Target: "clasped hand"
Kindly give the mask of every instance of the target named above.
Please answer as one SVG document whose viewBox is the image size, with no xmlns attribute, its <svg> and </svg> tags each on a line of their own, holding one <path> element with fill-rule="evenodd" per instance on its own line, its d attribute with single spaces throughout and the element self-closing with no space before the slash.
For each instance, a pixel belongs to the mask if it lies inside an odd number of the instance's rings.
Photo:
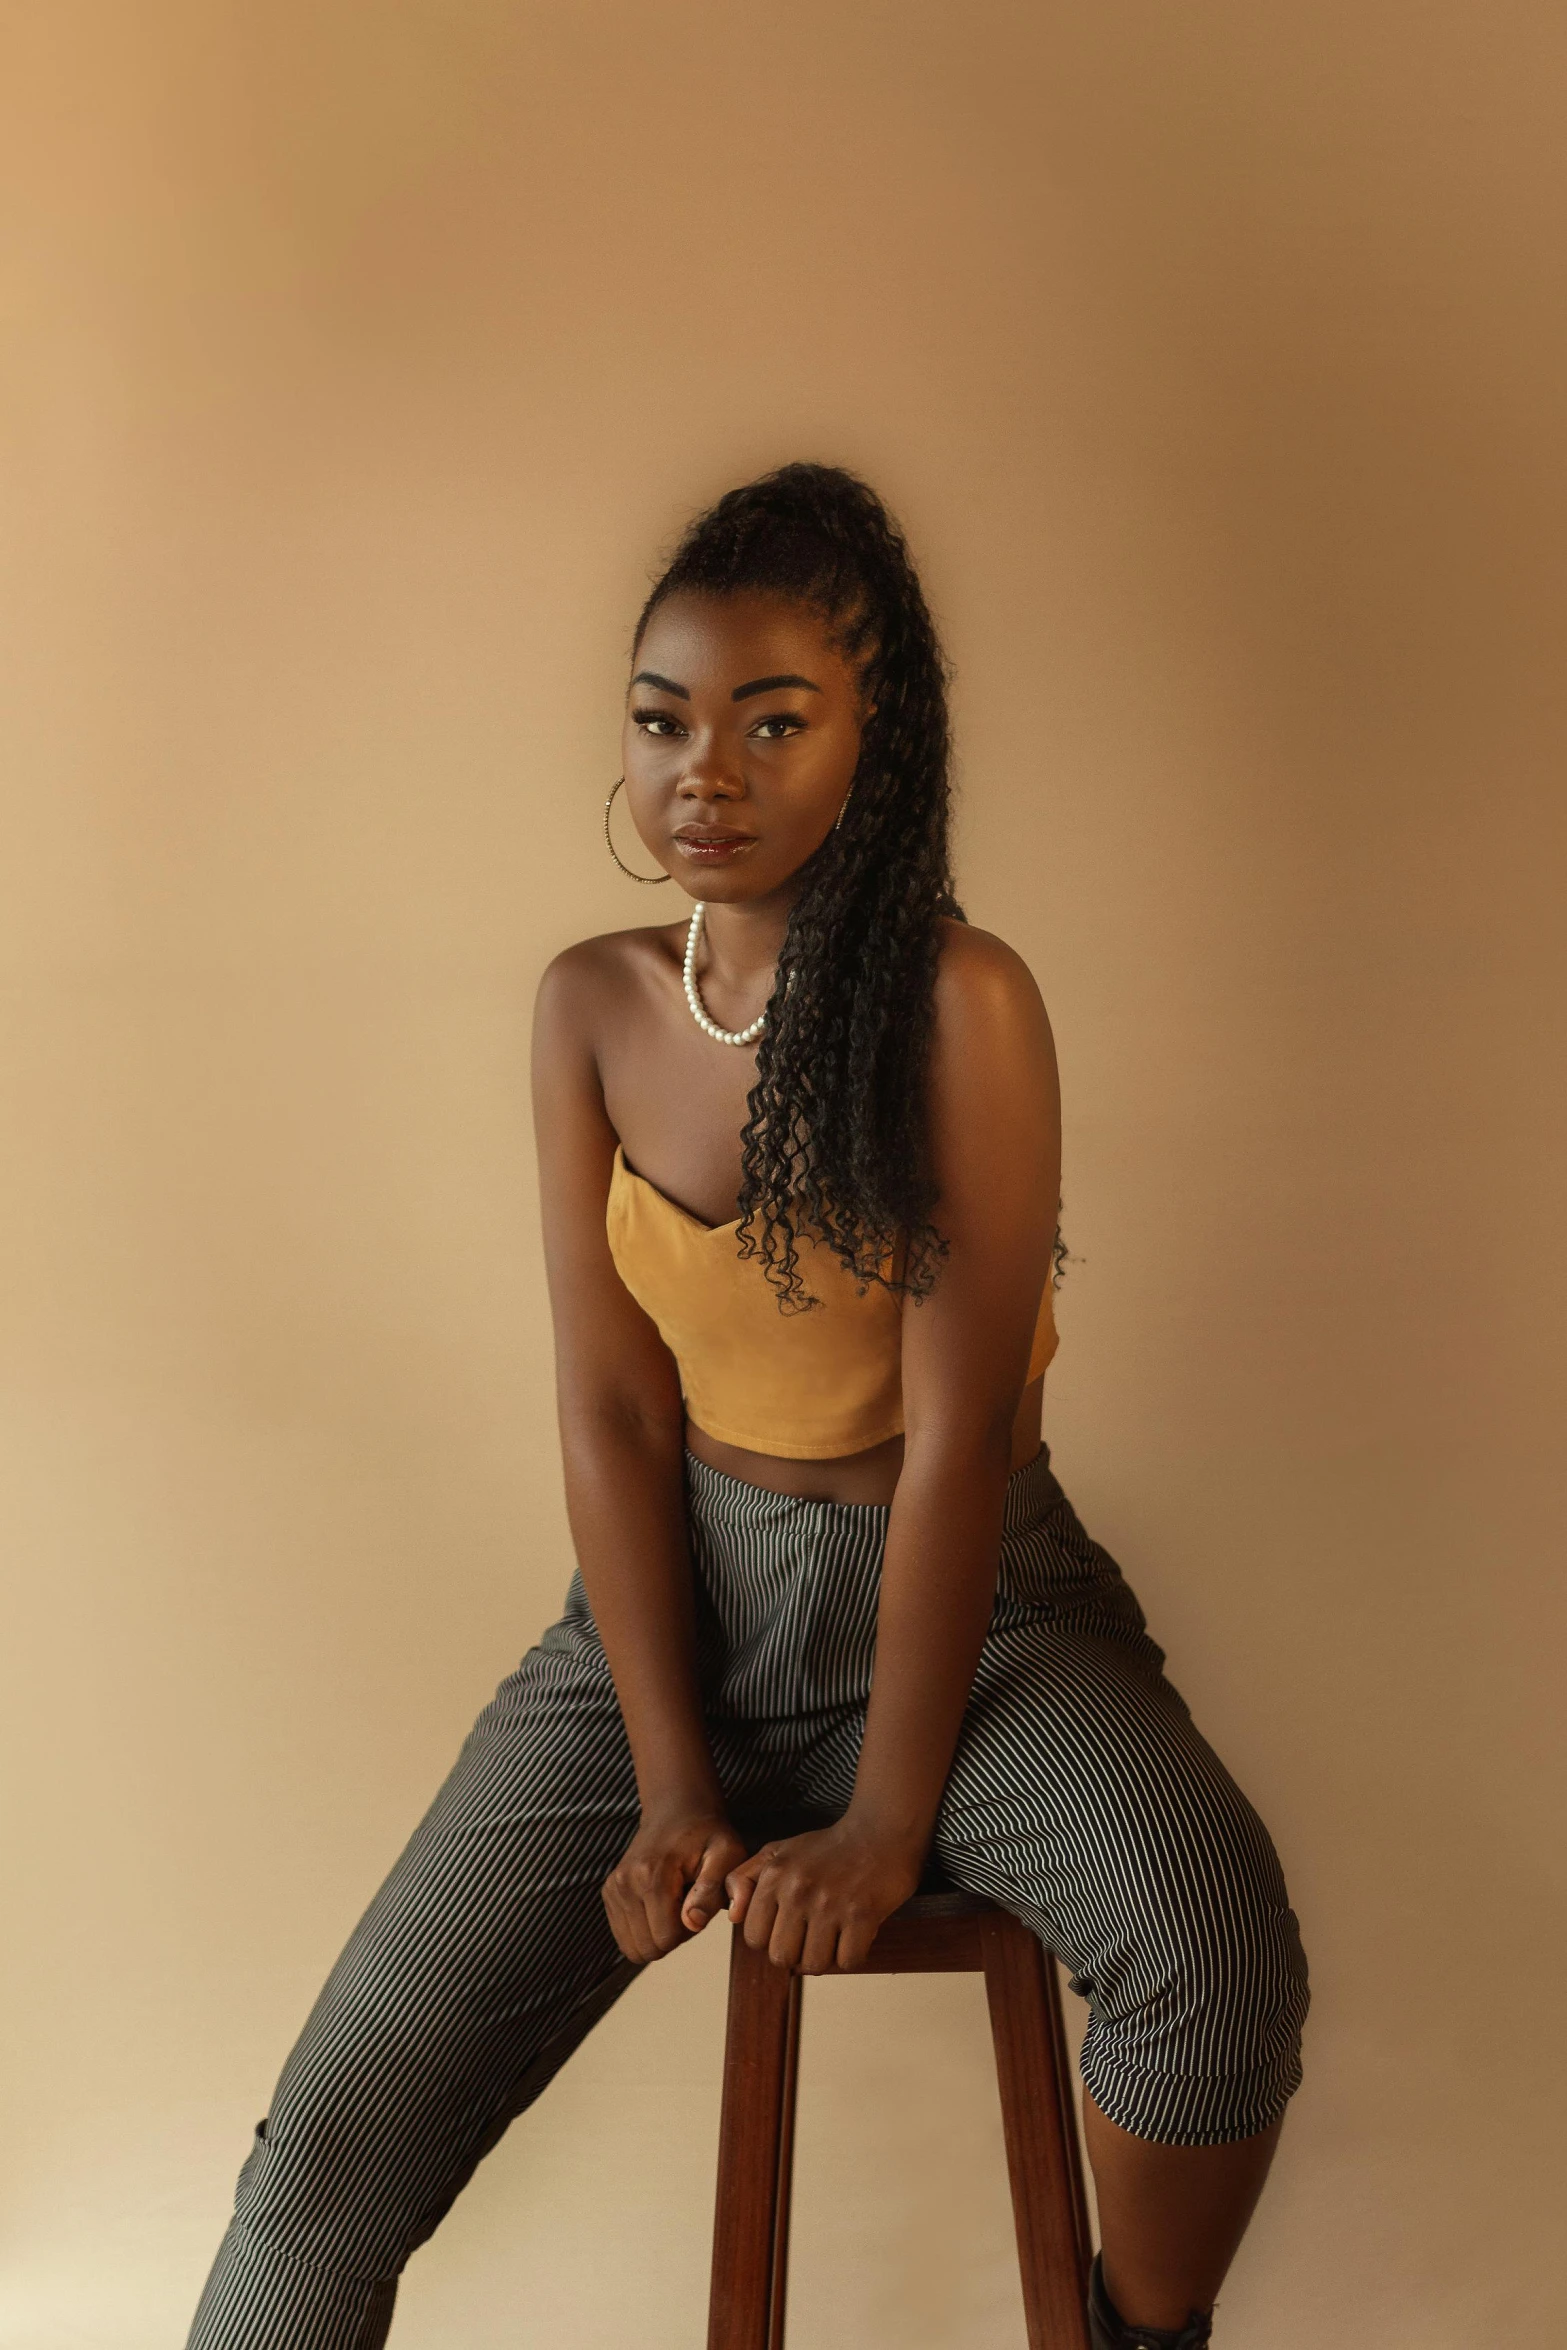
<svg viewBox="0 0 1567 2350">
<path fill-rule="evenodd" d="M 765 1948 L 773 1964 L 804 1973 L 846 1971 L 863 1963 L 882 1921 L 917 1889 L 922 1856 L 846 1816 L 828 1827 L 768 1842 L 753 1854 L 722 1815 L 702 1814 L 669 1821 L 645 1820 L 602 1891 L 616 1943 L 627 1957 L 643 1963 L 664 1955 L 703 1929 L 712 1917 L 725 1910 L 752 1948 Z"/>
</svg>

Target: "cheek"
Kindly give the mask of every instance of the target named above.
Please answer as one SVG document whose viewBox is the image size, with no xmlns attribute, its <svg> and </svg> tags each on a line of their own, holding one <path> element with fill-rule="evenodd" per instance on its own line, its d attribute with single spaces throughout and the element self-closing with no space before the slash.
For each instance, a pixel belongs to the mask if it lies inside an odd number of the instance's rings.
<svg viewBox="0 0 1567 2350">
<path fill-rule="evenodd" d="M 672 754 L 677 753 L 680 744 L 645 733 L 642 729 L 628 723 L 622 732 L 621 755 L 622 773 L 629 779 L 654 780 L 670 767 Z"/>
<path fill-rule="evenodd" d="M 770 834 L 793 854 L 807 852 L 815 846 L 835 817 L 843 791 L 830 774 L 816 773 L 809 776 L 794 776 L 774 790 L 755 794 Z"/>
<path fill-rule="evenodd" d="M 858 757 L 858 738 L 835 729 L 831 733 L 823 732 L 812 738 L 789 763 L 791 779 L 802 799 L 836 805 L 847 788 L 856 766 Z"/>
</svg>

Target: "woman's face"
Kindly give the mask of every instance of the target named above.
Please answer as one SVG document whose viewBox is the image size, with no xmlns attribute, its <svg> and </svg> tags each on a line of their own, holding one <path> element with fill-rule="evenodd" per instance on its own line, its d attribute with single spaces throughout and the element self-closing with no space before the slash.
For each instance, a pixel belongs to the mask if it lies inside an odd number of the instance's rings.
<svg viewBox="0 0 1567 2350">
<path fill-rule="evenodd" d="M 622 736 L 625 792 L 635 827 L 650 853 L 696 899 L 737 904 L 782 892 L 835 825 L 857 764 L 863 718 L 856 672 L 829 641 L 826 622 L 809 608 L 749 590 L 724 597 L 677 592 L 655 609 L 637 649 Z"/>
</svg>

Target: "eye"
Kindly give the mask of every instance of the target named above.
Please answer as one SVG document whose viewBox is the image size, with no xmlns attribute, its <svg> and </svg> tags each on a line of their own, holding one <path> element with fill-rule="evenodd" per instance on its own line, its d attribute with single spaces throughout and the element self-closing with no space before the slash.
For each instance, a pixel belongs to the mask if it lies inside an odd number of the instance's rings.
<svg viewBox="0 0 1567 2350">
<path fill-rule="evenodd" d="M 633 722 L 644 731 L 661 740 L 682 731 L 678 721 L 671 712 L 655 708 L 645 708 L 632 711 Z"/>
<path fill-rule="evenodd" d="M 772 713 L 759 720 L 751 731 L 763 739 L 782 739 L 793 733 L 804 730 L 805 720 L 791 713 Z M 777 729 L 777 733 L 767 731 Z"/>
</svg>

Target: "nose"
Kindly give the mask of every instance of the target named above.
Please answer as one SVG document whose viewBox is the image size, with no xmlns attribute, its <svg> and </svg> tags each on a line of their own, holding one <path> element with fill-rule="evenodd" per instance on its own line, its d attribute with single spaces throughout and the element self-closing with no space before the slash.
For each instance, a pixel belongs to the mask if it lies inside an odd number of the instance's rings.
<svg viewBox="0 0 1567 2350">
<path fill-rule="evenodd" d="M 744 778 L 725 763 L 715 747 L 705 751 L 695 750 L 677 785 L 678 797 L 700 806 L 742 798 L 745 792 Z"/>
</svg>

